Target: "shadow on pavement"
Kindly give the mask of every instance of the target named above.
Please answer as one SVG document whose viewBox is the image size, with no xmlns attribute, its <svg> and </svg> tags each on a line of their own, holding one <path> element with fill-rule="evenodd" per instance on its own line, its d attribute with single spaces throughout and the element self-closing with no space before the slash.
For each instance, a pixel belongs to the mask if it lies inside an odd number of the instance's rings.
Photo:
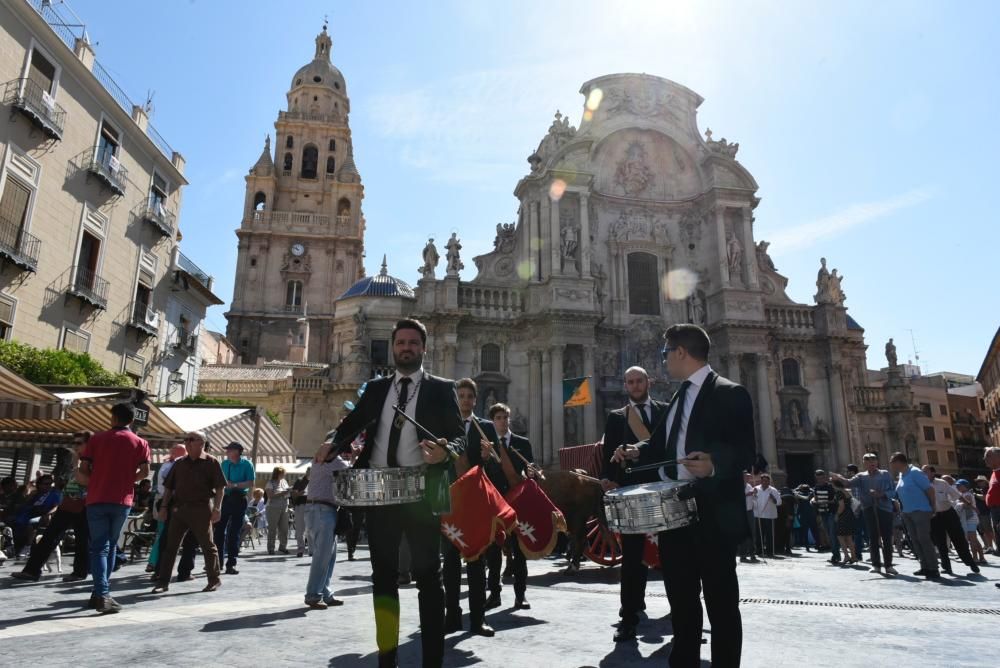
<svg viewBox="0 0 1000 668">
<path fill-rule="evenodd" d="M 271 613 L 252 615 L 230 619 L 221 620 L 207 623 L 199 631 L 204 632 L 218 632 L 245 629 L 255 629 L 261 627 L 274 626 L 278 621 L 305 617 L 308 607 L 297 607 L 288 610 Z"/>
</svg>

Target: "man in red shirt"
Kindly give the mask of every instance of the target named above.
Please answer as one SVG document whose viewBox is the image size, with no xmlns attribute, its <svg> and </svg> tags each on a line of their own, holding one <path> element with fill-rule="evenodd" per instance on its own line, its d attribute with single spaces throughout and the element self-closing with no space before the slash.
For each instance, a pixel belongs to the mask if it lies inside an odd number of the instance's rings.
<svg viewBox="0 0 1000 668">
<path fill-rule="evenodd" d="M 86 499 L 87 520 L 90 531 L 90 565 L 94 586 L 89 605 L 103 614 L 119 612 L 121 606 L 110 597 L 109 576 L 115 562 L 116 546 L 133 501 L 133 492 L 135 483 L 148 477 L 150 468 L 150 449 L 147 441 L 139 437 L 129 428 L 134 419 L 134 407 L 126 403 L 118 403 L 111 408 L 112 430 L 94 434 L 87 443 L 80 455 L 81 463 L 77 473 L 78 480 L 89 487 Z"/>
<path fill-rule="evenodd" d="M 992 471 L 988 489 L 985 496 L 985 501 L 990 513 L 990 519 L 993 523 L 994 535 L 1000 539 L 1000 517 L 1000 447 L 993 446 L 985 448 L 984 454 L 984 462 Z M 1000 540 L 998 540 L 996 554 L 1000 556 Z"/>
</svg>

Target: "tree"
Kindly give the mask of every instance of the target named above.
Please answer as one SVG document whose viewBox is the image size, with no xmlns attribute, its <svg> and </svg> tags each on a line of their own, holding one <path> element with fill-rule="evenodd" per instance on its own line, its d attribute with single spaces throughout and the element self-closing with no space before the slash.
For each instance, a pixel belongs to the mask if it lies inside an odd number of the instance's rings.
<svg viewBox="0 0 1000 668">
<path fill-rule="evenodd" d="M 128 375 L 108 371 L 87 353 L 79 353 L 66 350 L 40 349 L 22 342 L 0 340 L 0 364 L 35 384 L 116 387 L 134 387 L 132 379 Z"/>
<path fill-rule="evenodd" d="M 205 395 L 197 394 L 183 399 L 178 403 L 183 404 L 211 405 L 232 406 L 238 406 L 245 407 L 246 403 L 236 399 L 216 397 L 206 397 Z M 265 413 L 275 427 L 281 427 L 281 422 L 280 415 L 276 412 L 265 409 Z"/>
</svg>

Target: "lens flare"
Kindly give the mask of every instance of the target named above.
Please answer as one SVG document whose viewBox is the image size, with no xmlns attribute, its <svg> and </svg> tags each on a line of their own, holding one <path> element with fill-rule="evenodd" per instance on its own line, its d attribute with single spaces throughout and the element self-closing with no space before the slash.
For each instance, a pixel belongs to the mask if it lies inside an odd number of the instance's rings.
<svg viewBox="0 0 1000 668">
<path fill-rule="evenodd" d="M 518 264 L 517 269 L 517 274 L 521 280 L 529 280 L 534 274 L 534 265 L 532 261 L 528 260 Z"/>
<path fill-rule="evenodd" d="M 550 186 L 549 195 L 550 199 L 554 201 L 559 201 L 565 192 L 567 186 L 566 182 L 561 179 L 555 179 Z"/>
<path fill-rule="evenodd" d="M 603 91 L 599 88 L 593 88 L 589 94 L 586 103 L 586 110 L 592 112 L 597 110 L 603 98 Z"/>
<path fill-rule="evenodd" d="M 671 300 L 681 300 L 686 299 L 695 291 L 698 281 L 698 277 L 696 273 L 686 268 L 679 268 L 668 272 L 661 282 L 661 288 L 667 298 Z"/>
</svg>

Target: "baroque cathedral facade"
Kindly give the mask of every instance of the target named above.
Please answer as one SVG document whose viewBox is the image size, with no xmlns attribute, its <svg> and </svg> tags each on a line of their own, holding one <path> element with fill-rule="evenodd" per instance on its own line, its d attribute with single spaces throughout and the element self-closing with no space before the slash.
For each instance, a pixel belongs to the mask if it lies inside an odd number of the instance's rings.
<svg viewBox="0 0 1000 668">
<path fill-rule="evenodd" d="M 373 375 L 390 371 L 389 334 L 396 317 L 419 317 L 429 329 L 427 370 L 445 377 L 473 377 L 480 386 L 479 412 L 494 401 L 506 401 L 514 411 L 513 429 L 525 432 L 543 463 L 556 465 L 560 447 L 598 441 L 607 411 L 624 404 L 623 370 L 639 364 L 651 374 L 654 396 L 668 399 L 675 386 L 660 362 L 663 330 L 674 322 L 695 322 L 705 327 L 714 341 L 710 361 L 714 369 L 746 386 L 754 399 L 758 450 L 782 479 L 811 483 L 814 468 L 839 469 L 870 449 L 884 454 L 913 445 L 915 428 L 908 385 L 891 374 L 888 387 L 868 387 L 865 332 L 847 313 L 841 275 L 821 261 L 814 304 L 797 304 L 786 295 L 787 282 L 753 233 L 758 184 L 736 157 L 740 146 L 698 128 L 699 94 L 667 79 L 643 74 L 611 74 L 582 84 L 583 118 L 578 128 L 558 112 L 513 191 L 520 202 L 515 222 L 497 225 L 493 251 L 473 258 L 475 276 L 463 281 L 460 237 L 427 242 L 416 287 L 390 276 L 384 259 L 379 275 L 364 277 L 363 189 L 352 158 L 345 79 L 329 60 L 330 42 L 325 30 L 317 39 L 315 59 L 294 75 L 288 110 L 279 113 L 276 148 L 266 149 L 248 176 L 235 291 L 227 332 L 244 358 L 320 362 L 312 398 L 322 424 L 335 425 L 357 386 Z M 595 401 L 583 408 L 563 408 L 562 380 L 590 376 Z"/>
</svg>

